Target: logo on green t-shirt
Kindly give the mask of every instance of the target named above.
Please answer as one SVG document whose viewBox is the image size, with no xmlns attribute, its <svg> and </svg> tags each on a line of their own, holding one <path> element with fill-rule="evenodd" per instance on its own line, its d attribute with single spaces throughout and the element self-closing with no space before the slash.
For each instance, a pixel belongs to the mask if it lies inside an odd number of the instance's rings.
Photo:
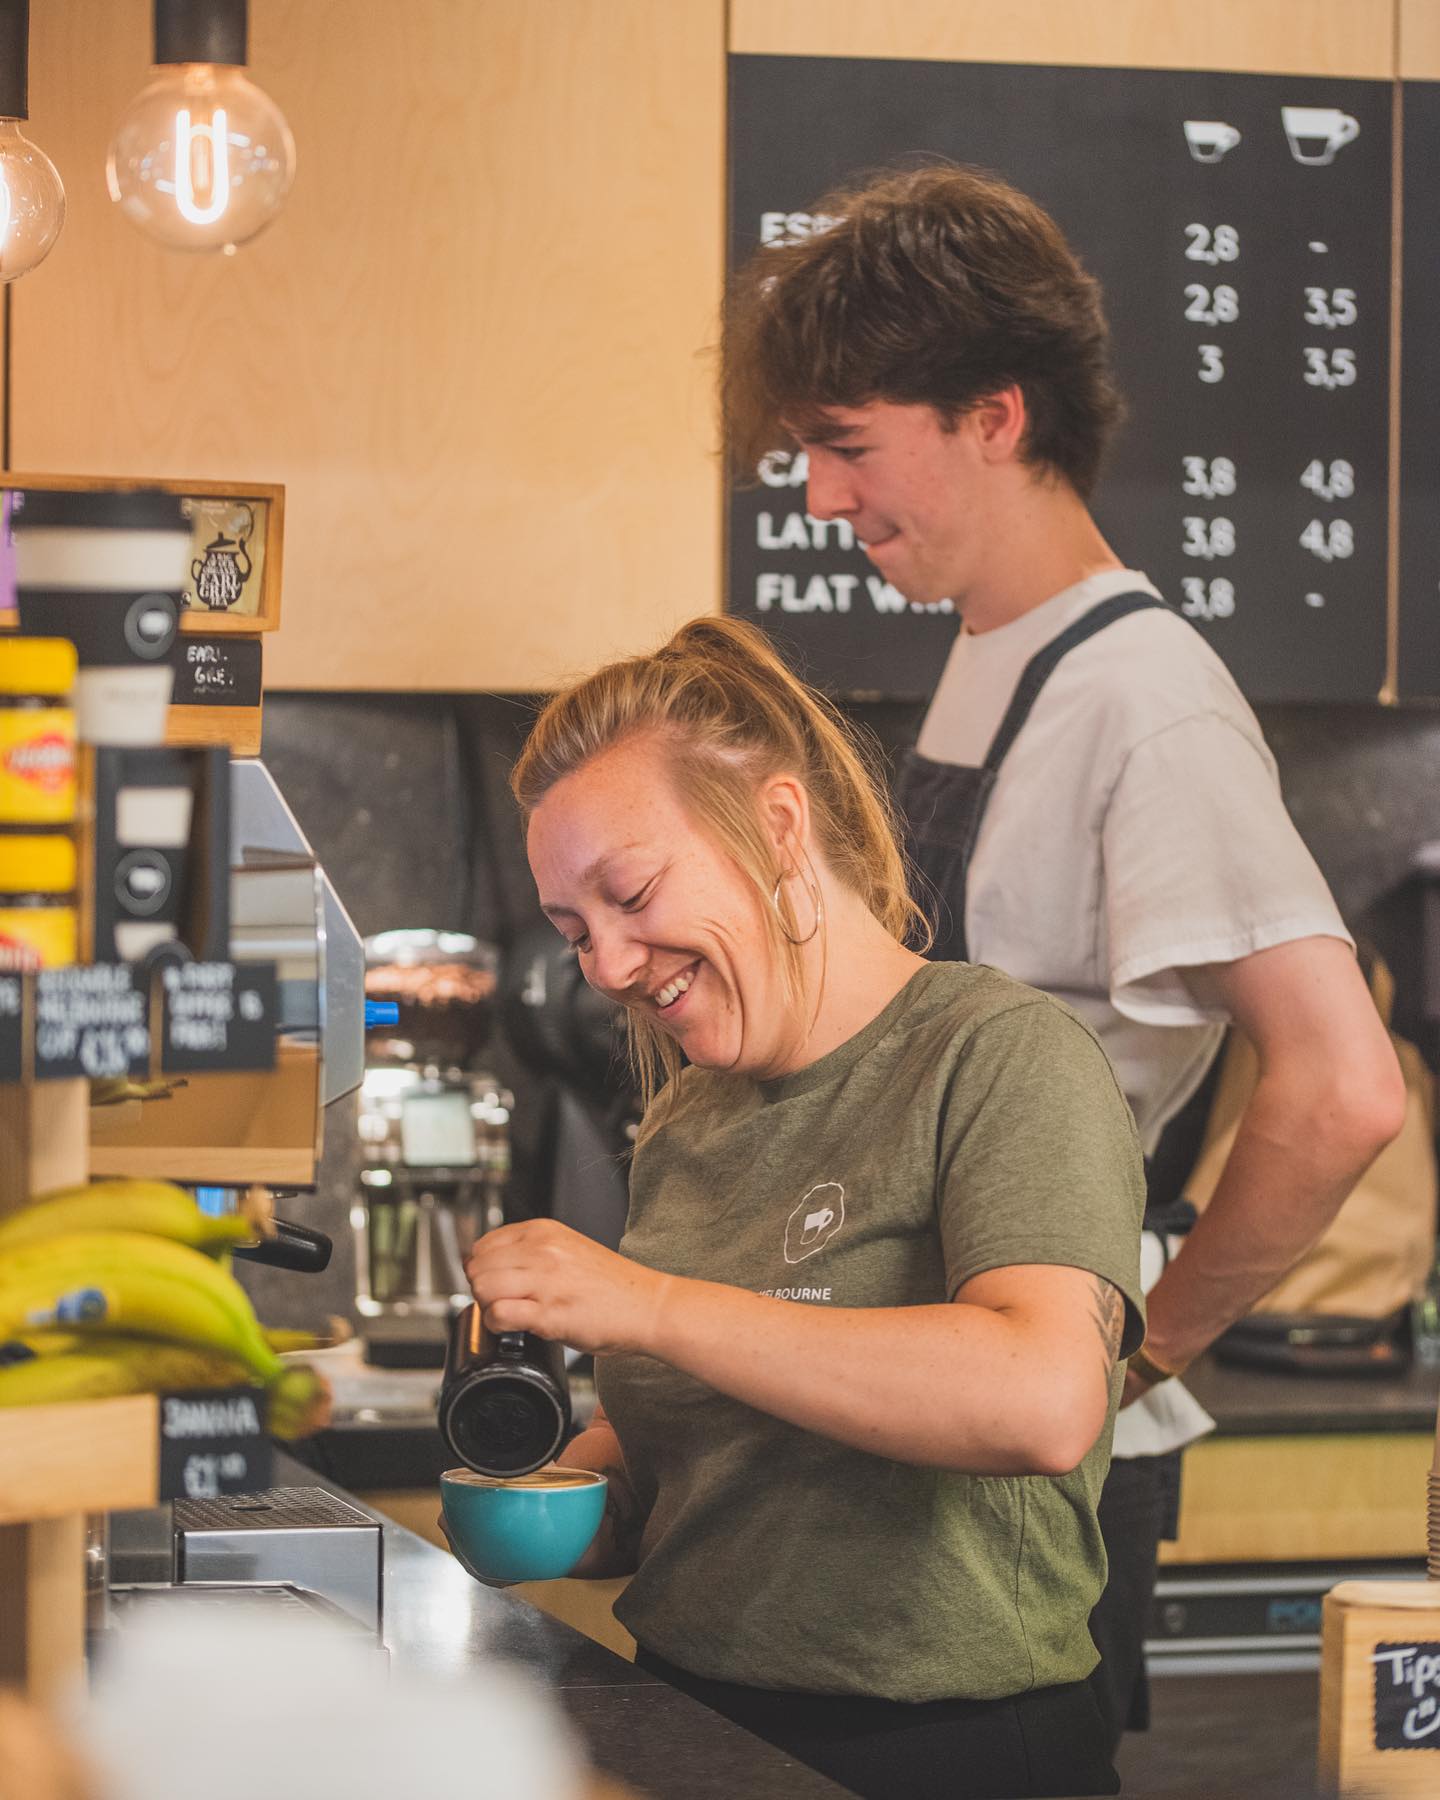
<svg viewBox="0 0 1440 1800">
<path fill-rule="evenodd" d="M 836 1182 L 825 1182 L 811 1188 L 787 1219 L 784 1252 L 787 1263 L 794 1264 L 811 1256 L 823 1248 L 839 1231 L 844 1222 L 844 1187 Z"/>
</svg>

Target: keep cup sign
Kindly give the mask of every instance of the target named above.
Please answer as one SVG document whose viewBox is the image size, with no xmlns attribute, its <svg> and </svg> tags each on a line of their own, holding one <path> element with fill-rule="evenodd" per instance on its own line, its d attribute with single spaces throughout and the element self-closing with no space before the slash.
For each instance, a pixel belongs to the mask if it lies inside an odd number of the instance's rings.
<svg viewBox="0 0 1440 1800">
<path fill-rule="evenodd" d="M 1377 1750 L 1440 1751 L 1440 1641 L 1379 1643 L 1371 1654 L 1374 1671 L 1374 1745 Z M 1440 1757 L 1437 1757 L 1436 1779 L 1440 1782 Z"/>
<path fill-rule="evenodd" d="M 22 1078 L 23 1026 L 24 1009 L 22 980 L 19 975 L 0 975 L 0 1083 L 17 1082 Z"/>
<path fill-rule="evenodd" d="M 160 1396 L 159 1500 L 216 1498 L 223 1495 L 254 1492 L 272 1485 L 273 1446 L 266 1432 L 266 1403 L 263 1391 L 250 1385 L 231 1388 L 167 1393 Z"/>
<path fill-rule="evenodd" d="M 35 980 L 34 1079 L 54 1080 L 84 1077 L 92 1080 L 147 1076 L 149 1068 L 148 986 L 141 971 L 126 964 L 98 964 L 39 971 Z"/>
<path fill-rule="evenodd" d="M 161 1067 L 165 1073 L 193 1073 L 224 1070 L 261 1071 L 274 1068 L 277 1006 L 277 980 L 274 965 L 211 961 L 165 967 L 161 977 L 162 1028 Z"/>
</svg>

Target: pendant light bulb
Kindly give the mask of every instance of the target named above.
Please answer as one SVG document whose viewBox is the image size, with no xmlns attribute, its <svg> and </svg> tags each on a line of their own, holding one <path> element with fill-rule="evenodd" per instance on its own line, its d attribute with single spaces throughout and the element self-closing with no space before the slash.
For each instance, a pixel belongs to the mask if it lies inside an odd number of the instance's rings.
<svg viewBox="0 0 1440 1800">
<path fill-rule="evenodd" d="M 264 229 L 280 212 L 295 176 L 295 145 L 280 108 L 245 75 L 246 0 L 155 0 L 156 64 L 152 80 L 123 114 L 110 147 L 106 169 L 109 193 L 126 217 L 155 242 L 173 249 L 232 252 Z"/>
<path fill-rule="evenodd" d="M 25 136 L 20 123 L 28 118 L 28 0 L 0 0 L 0 282 L 12 281 L 37 266 L 51 250 L 65 222 L 65 194 L 59 175 L 49 157 Z"/>
</svg>

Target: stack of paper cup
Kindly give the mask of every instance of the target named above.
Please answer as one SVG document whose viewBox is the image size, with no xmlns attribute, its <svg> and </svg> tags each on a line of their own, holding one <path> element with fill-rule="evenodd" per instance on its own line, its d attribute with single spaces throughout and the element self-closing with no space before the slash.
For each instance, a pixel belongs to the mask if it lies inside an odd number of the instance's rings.
<svg viewBox="0 0 1440 1800">
<path fill-rule="evenodd" d="M 16 567 L 16 601 L 23 633 L 71 638 L 80 658 L 76 694 L 77 736 L 86 743 L 129 746 L 161 744 L 173 685 L 180 613 L 191 552 L 190 527 L 181 497 L 151 489 L 71 491 L 29 488 L 15 493 L 12 520 Z"/>
</svg>

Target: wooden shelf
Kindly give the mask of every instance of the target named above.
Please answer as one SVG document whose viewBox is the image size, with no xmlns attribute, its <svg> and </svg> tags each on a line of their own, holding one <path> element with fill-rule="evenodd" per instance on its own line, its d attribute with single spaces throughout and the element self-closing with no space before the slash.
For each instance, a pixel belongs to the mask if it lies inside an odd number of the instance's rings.
<svg viewBox="0 0 1440 1800">
<path fill-rule="evenodd" d="M 95 1401 L 0 1409 L 0 1526 L 93 1512 L 154 1506 L 158 1500 L 158 1400 L 152 1393 Z"/>
<path fill-rule="evenodd" d="M 11 1682 L 35 1700 L 47 1702 L 73 1686 L 83 1667 L 85 1635 L 85 1514 L 156 1505 L 158 1497 L 158 1399 L 152 1394 L 41 1407 L 0 1409 L 0 1683 Z"/>
</svg>

